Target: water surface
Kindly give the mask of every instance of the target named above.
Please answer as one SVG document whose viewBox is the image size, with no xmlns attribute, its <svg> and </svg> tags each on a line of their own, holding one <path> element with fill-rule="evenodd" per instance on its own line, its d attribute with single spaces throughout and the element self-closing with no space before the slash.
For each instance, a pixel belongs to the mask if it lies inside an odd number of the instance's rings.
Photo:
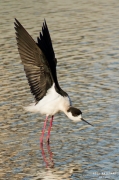
<svg viewBox="0 0 119 180">
<path fill-rule="evenodd" d="M 110 179 L 112 180 L 119 179 L 119 175 L 118 171 L 119 167 L 119 94 L 119 4 L 117 0 L 100 1 L 88 0 L 85 1 L 81 0 L 53 1 L 23 0 L 18 2 L 14 0 L 10 1 L 5 1 L 1 0 L 0 5 L 0 16 L 1 21 L 0 26 L 0 100 L 0 162 L 1 160 L 0 177 L 1 180 L 34 180 L 47 179 L 55 180 L 104 179 Z M 17 49 L 13 22 L 15 17 L 22 23 L 35 40 L 39 34 L 44 18 L 46 19 L 51 35 L 56 56 L 58 60 L 58 78 L 61 86 L 70 96 L 75 107 L 79 107 L 83 113 L 84 118 L 94 125 L 94 128 L 82 122 L 78 123 L 74 123 L 68 119 L 65 115 L 61 113 L 56 115 L 55 118 L 51 135 L 51 142 L 49 147 L 46 143 L 41 148 L 39 144 L 39 138 L 43 124 L 44 117 L 39 114 L 33 114 L 25 112 L 22 107 L 29 104 L 33 101 Z"/>
</svg>

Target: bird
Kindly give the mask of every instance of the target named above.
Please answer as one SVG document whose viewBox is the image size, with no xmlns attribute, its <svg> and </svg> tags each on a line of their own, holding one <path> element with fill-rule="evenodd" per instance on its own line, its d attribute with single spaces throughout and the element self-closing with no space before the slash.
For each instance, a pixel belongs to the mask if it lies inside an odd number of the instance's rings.
<svg viewBox="0 0 119 180">
<path fill-rule="evenodd" d="M 55 114 L 61 111 L 70 119 L 74 121 L 75 122 L 81 121 L 81 120 L 87 123 L 92 126 L 94 126 L 93 125 L 84 119 L 83 119 L 81 110 L 72 106 L 72 103 L 70 98 L 68 94 L 60 87 L 57 76 L 57 69 L 56 71 L 57 63 L 57 59 L 56 59 L 50 35 L 47 24 L 45 19 L 44 19 L 41 32 L 40 32 L 38 37 L 37 38 L 37 42 L 32 38 L 26 30 L 16 18 L 15 17 L 15 22 L 14 22 L 18 49 L 24 69 L 29 86 L 32 94 L 33 94 L 34 98 L 34 103 L 30 104 L 29 106 L 25 107 L 25 110 L 31 112 L 35 113 L 39 113 L 46 116 L 45 121 L 44 119 L 44 124 L 40 138 L 40 144 L 43 144 L 44 140 L 44 136 L 48 119 L 50 119 L 50 125 L 49 125 L 47 134 L 46 139 L 49 144 L 50 138 L 50 134 L 53 123 L 54 117 Z"/>
</svg>

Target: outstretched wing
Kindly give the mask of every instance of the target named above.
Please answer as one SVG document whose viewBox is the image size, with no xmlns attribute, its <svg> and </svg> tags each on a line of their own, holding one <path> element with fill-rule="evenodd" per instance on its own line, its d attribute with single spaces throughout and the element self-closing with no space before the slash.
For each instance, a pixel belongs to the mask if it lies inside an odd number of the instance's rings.
<svg viewBox="0 0 119 180">
<path fill-rule="evenodd" d="M 21 57 L 22 62 L 24 66 L 24 68 L 28 82 L 30 86 L 31 91 L 35 97 L 36 101 L 37 102 L 41 100 L 46 94 L 48 89 L 52 86 L 54 79 L 52 75 L 51 68 L 49 65 L 47 58 L 46 52 L 48 50 L 49 54 L 51 50 L 51 53 L 53 58 L 52 44 L 48 45 L 51 46 L 50 49 L 48 49 L 46 47 L 46 51 L 36 44 L 34 40 L 32 38 L 20 23 L 16 18 L 14 25 L 15 23 L 16 36 L 18 47 L 19 53 Z M 45 38 L 47 38 L 46 36 Z"/>
<path fill-rule="evenodd" d="M 45 56 L 48 62 L 52 75 L 53 79 L 55 83 L 55 88 L 57 92 L 63 96 L 67 96 L 67 93 L 62 90 L 59 85 L 57 78 L 57 74 L 56 70 L 57 60 L 55 57 L 55 54 L 53 48 L 51 39 L 49 31 L 47 26 L 46 21 L 44 21 L 42 29 L 42 34 L 40 31 L 40 34 L 38 38 L 37 39 L 38 43 L 37 43 L 40 49 L 41 49 Z"/>
</svg>

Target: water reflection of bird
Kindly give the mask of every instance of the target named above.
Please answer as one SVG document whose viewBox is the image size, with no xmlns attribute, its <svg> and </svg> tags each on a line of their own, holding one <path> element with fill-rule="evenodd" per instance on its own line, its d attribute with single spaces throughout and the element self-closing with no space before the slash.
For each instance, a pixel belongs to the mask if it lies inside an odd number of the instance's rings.
<svg viewBox="0 0 119 180">
<path fill-rule="evenodd" d="M 47 143 L 46 148 L 44 148 L 43 144 L 40 144 L 41 153 L 42 153 L 43 160 L 47 168 L 48 167 L 53 168 L 54 167 L 54 163 L 52 155 L 53 156 L 52 150 L 51 152 L 50 148 L 50 144 Z"/>
<path fill-rule="evenodd" d="M 17 39 L 18 48 L 24 68 L 28 82 L 30 86 L 31 91 L 35 98 L 35 103 L 27 107 L 26 108 L 27 111 L 36 112 L 47 115 L 46 116 L 46 117 L 40 140 L 41 145 L 42 144 L 47 122 L 48 121 L 48 117 L 51 116 L 50 125 L 48 130 L 47 139 L 48 143 L 49 141 L 50 133 L 54 116 L 57 112 L 62 111 L 68 116 L 68 118 L 74 121 L 78 121 L 82 120 L 91 125 L 91 124 L 86 121 L 82 118 L 82 113 L 79 109 L 72 107 L 71 101 L 70 98 L 66 92 L 62 90 L 58 83 L 56 70 L 57 60 L 55 57 L 55 54 L 53 48 L 52 43 L 46 21 L 44 21 L 42 29 L 42 32 L 37 39 L 37 44 L 20 23 L 16 18 L 15 20 L 15 27 Z"/>
</svg>

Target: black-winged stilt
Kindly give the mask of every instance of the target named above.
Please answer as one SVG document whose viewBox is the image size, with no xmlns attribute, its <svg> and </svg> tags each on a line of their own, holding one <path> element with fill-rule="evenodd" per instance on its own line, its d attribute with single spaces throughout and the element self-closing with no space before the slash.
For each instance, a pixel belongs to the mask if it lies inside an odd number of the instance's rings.
<svg viewBox="0 0 119 180">
<path fill-rule="evenodd" d="M 49 142 L 50 134 L 51 129 L 54 116 L 57 112 L 62 111 L 68 116 L 68 118 L 74 121 L 80 121 L 80 120 L 84 121 L 90 125 L 92 125 L 91 124 L 82 118 L 82 113 L 79 109 L 72 107 L 71 101 L 68 95 L 65 91 L 63 91 L 59 85 L 57 78 L 56 68 L 57 62 L 53 48 L 52 43 L 47 25 L 45 19 L 42 28 L 42 33 L 40 33 L 40 35 L 37 39 L 37 43 L 36 43 L 16 18 L 15 20 L 15 26 L 17 43 L 19 52 L 24 68 L 28 81 L 31 91 L 35 98 L 35 103 L 25 108 L 27 111 L 34 112 L 38 112 L 46 115 L 46 119 L 45 120 L 44 125 L 40 139 L 40 143 L 42 144 L 47 122 L 48 121 L 48 117 L 51 116 L 50 125 L 48 131 L 47 137 L 47 141 Z"/>
</svg>

